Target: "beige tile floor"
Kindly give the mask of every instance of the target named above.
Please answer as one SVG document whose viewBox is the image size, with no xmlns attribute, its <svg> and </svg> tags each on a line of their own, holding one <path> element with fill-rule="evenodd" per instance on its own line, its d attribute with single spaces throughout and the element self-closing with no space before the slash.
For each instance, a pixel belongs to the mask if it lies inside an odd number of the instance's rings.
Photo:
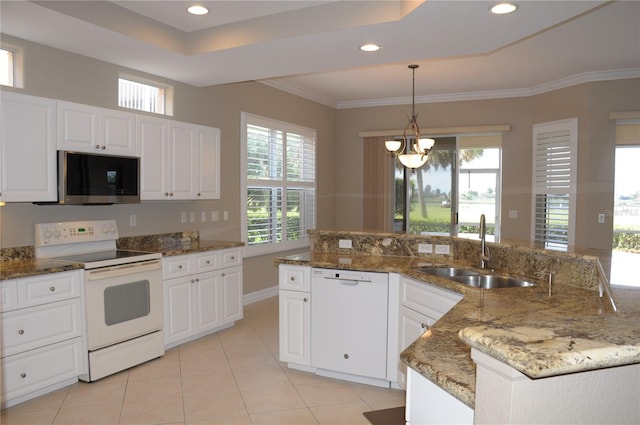
<svg viewBox="0 0 640 425">
<path fill-rule="evenodd" d="M 278 297 L 269 299 L 245 306 L 244 318 L 233 327 L 169 350 L 163 357 L 92 383 L 81 382 L 33 400 L 3 410 L 0 419 L 1 425 L 163 424 L 369 424 L 361 412 L 404 405 L 404 392 L 336 380 L 290 369 L 278 361 Z"/>
</svg>

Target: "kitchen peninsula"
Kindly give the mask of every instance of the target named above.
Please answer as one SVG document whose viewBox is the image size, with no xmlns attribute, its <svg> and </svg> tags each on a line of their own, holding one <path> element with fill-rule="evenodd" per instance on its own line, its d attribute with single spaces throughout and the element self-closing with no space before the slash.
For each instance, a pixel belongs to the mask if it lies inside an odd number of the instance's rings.
<svg viewBox="0 0 640 425">
<path fill-rule="evenodd" d="M 401 353 L 400 358 L 409 368 L 409 372 L 429 381 L 475 411 L 474 422 L 580 422 L 585 417 L 608 421 L 637 423 L 640 418 L 640 334 L 638 330 L 640 315 L 640 290 L 614 289 L 618 312 L 614 313 L 607 298 L 599 298 L 596 257 L 544 251 L 533 248 L 491 244 L 492 266 L 498 273 L 536 280 L 536 287 L 482 290 L 457 283 L 445 277 L 427 276 L 417 270 L 423 265 L 441 265 L 475 267 L 479 256 L 479 242 L 455 238 L 338 231 L 312 231 L 312 252 L 278 260 L 278 264 L 301 265 L 322 268 L 384 272 L 403 276 L 461 294 L 465 297 Z M 449 246 L 450 254 L 418 254 L 418 244 Z M 353 249 L 339 248 L 339 240 L 351 240 Z M 549 272 L 554 276 L 550 296 L 546 277 Z M 494 394 L 487 394 L 484 386 L 493 384 L 492 391 L 501 390 Z M 541 398 L 537 388 L 550 395 Z M 407 420 L 411 423 L 409 399 Z M 531 408 L 522 409 L 524 402 Z"/>
</svg>

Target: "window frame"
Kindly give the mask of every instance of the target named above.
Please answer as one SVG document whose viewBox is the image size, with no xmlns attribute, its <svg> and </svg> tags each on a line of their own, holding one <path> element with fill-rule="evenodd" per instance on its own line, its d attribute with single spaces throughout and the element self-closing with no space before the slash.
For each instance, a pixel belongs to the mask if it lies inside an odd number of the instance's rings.
<svg viewBox="0 0 640 425">
<path fill-rule="evenodd" d="M 315 129 L 305 127 L 241 111 L 241 164 L 240 169 L 241 191 L 241 237 L 245 245 L 245 256 L 249 257 L 274 253 L 291 250 L 309 248 L 311 242 L 305 230 L 314 229 L 317 221 L 317 133 Z M 282 191 L 282 209 L 286 212 L 287 198 L 287 190 L 312 189 L 313 193 L 311 218 L 312 224 L 302 226 L 300 239 L 266 243 L 257 245 L 250 245 L 248 234 L 248 210 L 247 206 L 248 192 L 249 187 L 277 188 Z M 284 142 L 282 159 L 283 163 L 282 179 L 278 180 L 248 179 L 248 136 L 247 125 L 254 125 L 281 131 L 285 134 L 290 133 L 298 134 L 312 139 L 314 145 L 313 180 L 309 181 L 287 180 L 286 137 Z M 287 233 L 287 222 L 285 213 L 282 222 L 282 232 L 285 237 Z"/>
<path fill-rule="evenodd" d="M 118 107 L 137 112 L 149 113 L 154 115 L 171 116 L 173 115 L 173 87 L 169 85 L 160 83 L 157 81 L 137 77 L 127 74 L 120 74 L 118 77 Z M 162 100 L 159 104 L 159 109 L 163 109 L 160 111 L 152 111 L 126 106 L 121 104 L 121 99 L 120 84 L 122 80 L 129 82 L 153 87 L 162 92 L 161 98 Z"/>
<path fill-rule="evenodd" d="M 3 85 L 7 87 L 16 87 L 16 50 L 2 46 L 1 45 L 0 50 L 7 52 L 8 61 L 7 62 L 7 70 L 6 68 L 7 76 L 7 84 L 0 83 L 0 85 Z"/>
</svg>

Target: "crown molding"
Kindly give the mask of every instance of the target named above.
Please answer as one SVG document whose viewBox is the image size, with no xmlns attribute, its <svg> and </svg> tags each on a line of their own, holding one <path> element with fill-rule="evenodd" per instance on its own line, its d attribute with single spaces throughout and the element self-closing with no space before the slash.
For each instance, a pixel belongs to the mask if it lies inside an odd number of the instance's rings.
<svg viewBox="0 0 640 425">
<path fill-rule="evenodd" d="M 527 88 L 467 92 L 420 96 L 416 96 L 415 100 L 417 104 L 424 103 L 436 103 L 460 101 L 482 100 L 521 97 L 526 97 L 540 94 L 585 83 L 592 82 L 636 78 L 640 78 L 640 68 L 625 69 L 605 71 L 587 72 Z M 337 109 L 346 109 L 383 106 L 391 106 L 411 104 L 412 97 L 401 97 L 374 99 L 339 102 L 320 95 L 316 93 L 285 82 L 281 80 L 261 80 L 260 83 L 322 104 Z"/>
</svg>

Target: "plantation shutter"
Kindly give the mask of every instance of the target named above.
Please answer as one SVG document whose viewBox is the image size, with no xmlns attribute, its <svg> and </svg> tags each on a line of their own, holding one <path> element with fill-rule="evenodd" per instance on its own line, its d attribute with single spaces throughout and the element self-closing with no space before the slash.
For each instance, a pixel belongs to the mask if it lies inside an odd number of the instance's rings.
<svg viewBox="0 0 640 425">
<path fill-rule="evenodd" d="M 574 244 L 575 232 L 575 216 L 577 173 L 577 118 L 566 120 L 537 124 L 533 128 L 533 213 L 532 238 L 535 243 L 545 248 L 566 251 L 568 247 Z"/>
<path fill-rule="evenodd" d="M 315 228 L 315 206 L 316 148 L 315 131 L 281 122 L 248 114 L 244 114 L 246 144 L 243 153 L 246 168 L 245 191 L 246 200 L 243 215 L 243 224 L 246 231 L 243 240 L 258 253 L 257 246 L 262 246 L 266 252 L 273 250 L 295 249 L 307 239 L 307 230 Z M 269 248 L 272 244 L 278 244 L 282 247 L 278 249 Z"/>
</svg>

